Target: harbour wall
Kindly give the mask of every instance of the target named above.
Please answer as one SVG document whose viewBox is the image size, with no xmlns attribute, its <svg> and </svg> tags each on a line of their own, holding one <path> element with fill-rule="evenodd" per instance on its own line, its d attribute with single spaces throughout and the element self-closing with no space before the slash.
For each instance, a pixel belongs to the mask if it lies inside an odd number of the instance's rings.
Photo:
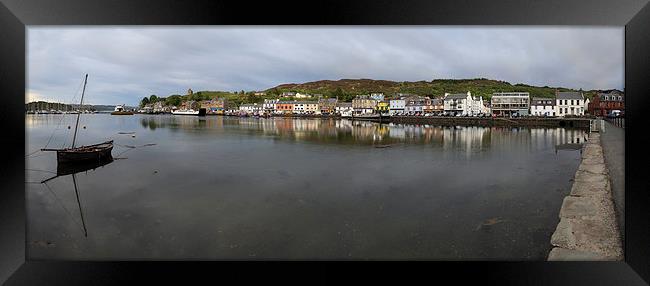
<svg viewBox="0 0 650 286">
<path fill-rule="evenodd" d="M 573 260 L 578 261 L 623 261 L 622 241 L 617 221 L 608 168 L 605 161 L 599 133 L 590 133 L 588 140 L 581 152 L 581 163 L 575 174 L 570 194 L 564 198 L 559 214 L 559 222 L 551 238 L 552 248 L 548 256 L 549 261 Z"/>
</svg>

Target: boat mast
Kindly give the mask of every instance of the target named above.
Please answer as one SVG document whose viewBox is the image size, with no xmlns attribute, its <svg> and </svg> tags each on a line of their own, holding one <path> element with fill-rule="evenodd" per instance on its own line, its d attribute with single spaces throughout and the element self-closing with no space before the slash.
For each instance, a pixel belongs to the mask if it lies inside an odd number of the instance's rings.
<svg viewBox="0 0 650 286">
<path fill-rule="evenodd" d="M 72 148 L 74 148 L 76 139 L 78 125 L 81 112 L 81 110 L 83 103 L 83 99 L 85 91 L 85 89 L 87 81 L 88 74 L 86 74 L 83 88 L 82 93 L 81 100 L 79 108 L 80 108 L 80 112 L 77 115 L 76 123 L 75 128 L 72 144 Z"/>
</svg>

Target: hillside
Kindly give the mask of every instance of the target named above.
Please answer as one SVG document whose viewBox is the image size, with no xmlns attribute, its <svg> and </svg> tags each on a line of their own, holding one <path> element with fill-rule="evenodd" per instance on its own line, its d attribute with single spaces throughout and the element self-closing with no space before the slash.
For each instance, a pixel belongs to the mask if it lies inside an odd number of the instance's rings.
<svg viewBox="0 0 650 286">
<path fill-rule="evenodd" d="M 541 87 L 522 84 L 512 84 L 508 82 L 481 78 L 475 79 L 437 79 L 432 81 L 400 82 L 384 80 L 362 79 L 321 80 L 311 82 L 282 84 L 266 89 L 266 95 L 262 96 L 255 95 L 253 91 L 230 92 L 226 91 L 202 91 L 194 92 L 192 96 L 175 94 L 164 97 L 152 96 L 156 98 L 148 102 L 163 101 L 168 105 L 178 105 L 185 100 L 208 100 L 216 97 L 227 98 L 232 105 L 237 106 L 246 103 L 261 103 L 265 99 L 276 98 L 283 92 L 291 91 L 312 94 L 320 94 L 326 97 L 338 97 L 340 101 L 350 102 L 356 95 L 377 92 L 383 92 L 387 98 L 391 98 L 397 93 L 407 93 L 433 97 L 442 97 L 446 93 L 465 93 L 470 90 L 473 95 L 481 96 L 488 101 L 494 92 L 512 92 L 517 91 L 530 93 L 531 97 L 553 97 L 556 90 L 563 91 L 572 91 L 572 89 L 560 87 Z M 583 91 L 586 97 L 591 98 L 598 92 L 603 90 L 589 90 Z"/>
<path fill-rule="evenodd" d="M 335 81 L 329 80 L 325 80 L 296 84 L 283 84 L 267 89 L 266 93 L 276 94 L 288 91 L 292 91 L 304 93 L 321 94 L 328 96 L 337 96 L 347 99 L 352 97 L 357 94 L 364 94 L 372 92 L 382 92 L 388 96 L 392 96 L 397 93 L 408 93 L 435 97 L 439 96 L 443 96 L 445 92 L 452 93 L 464 93 L 470 90 L 473 95 L 480 96 L 489 99 L 494 92 L 511 92 L 516 91 L 529 92 L 532 97 L 553 97 L 556 90 L 563 91 L 572 91 L 572 89 L 560 87 L 540 87 L 523 84 L 513 84 L 503 81 L 480 78 L 476 79 L 437 79 L 432 81 L 400 82 L 383 80 L 361 79 L 343 79 Z M 584 91 L 587 97 L 592 97 L 598 90 L 591 90 L 589 91 Z"/>
</svg>

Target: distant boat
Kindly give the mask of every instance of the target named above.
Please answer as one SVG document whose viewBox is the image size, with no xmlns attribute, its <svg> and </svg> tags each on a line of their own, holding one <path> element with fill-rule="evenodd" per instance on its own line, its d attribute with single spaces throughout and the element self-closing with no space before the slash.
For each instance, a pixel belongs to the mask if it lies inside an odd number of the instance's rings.
<svg viewBox="0 0 650 286">
<path fill-rule="evenodd" d="M 200 108 L 199 110 L 195 110 L 191 109 L 187 110 L 174 110 L 173 109 L 172 114 L 177 115 L 186 115 L 201 116 L 205 116 L 206 114 L 206 109 L 204 108 Z"/>
<path fill-rule="evenodd" d="M 116 109 L 112 112 L 111 111 L 111 115 L 133 115 L 134 113 L 130 111 L 126 110 L 124 105 L 118 105 L 114 108 Z"/>
<path fill-rule="evenodd" d="M 57 151 L 57 164 L 75 164 L 86 163 L 90 161 L 93 162 L 104 160 L 111 158 L 111 153 L 113 146 L 113 140 L 108 141 L 101 143 L 79 147 L 75 147 L 77 132 L 81 113 L 78 113 L 74 132 L 74 134 L 71 148 L 55 149 L 40 149 L 43 151 Z M 86 74 L 82 93 L 80 106 L 82 106 L 88 74 Z"/>
</svg>

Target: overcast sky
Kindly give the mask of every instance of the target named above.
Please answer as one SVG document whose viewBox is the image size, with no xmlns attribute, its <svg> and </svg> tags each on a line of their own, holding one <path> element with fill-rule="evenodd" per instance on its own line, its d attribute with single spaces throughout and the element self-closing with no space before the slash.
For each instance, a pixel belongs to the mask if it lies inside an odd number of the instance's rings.
<svg viewBox="0 0 650 286">
<path fill-rule="evenodd" d="M 324 79 L 365 78 L 404 81 L 431 80 L 435 78 L 475 78 L 480 77 L 541 86 L 557 86 L 588 89 L 624 89 L 624 27 L 486 27 L 432 26 L 410 27 L 253 27 L 108 27 L 96 28 L 74 27 L 28 27 L 28 85 L 26 100 L 46 100 L 70 103 L 79 87 L 86 72 L 90 75 L 85 97 L 90 104 L 121 104 L 136 105 L 143 96 L 154 95 L 184 94 L 187 90 L 262 90 L 284 83 L 299 83 Z"/>
</svg>

